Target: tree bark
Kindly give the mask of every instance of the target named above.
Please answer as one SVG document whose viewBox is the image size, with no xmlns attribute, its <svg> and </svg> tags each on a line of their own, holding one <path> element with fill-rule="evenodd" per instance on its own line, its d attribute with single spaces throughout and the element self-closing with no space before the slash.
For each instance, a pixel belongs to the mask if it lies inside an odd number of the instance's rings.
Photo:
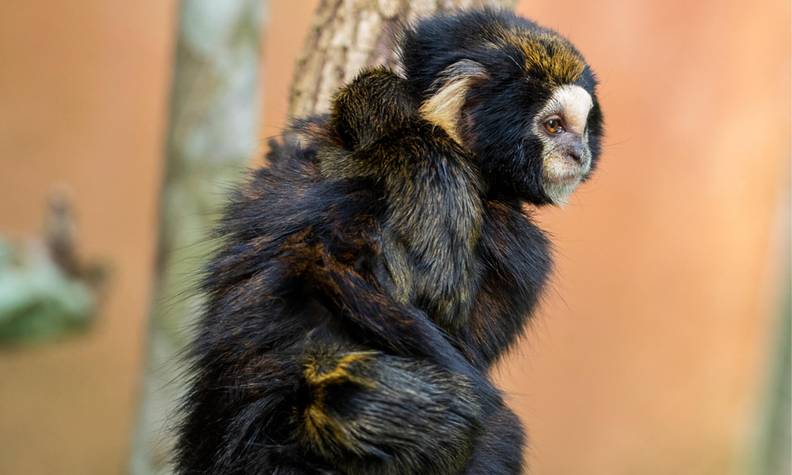
<svg viewBox="0 0 792 475">
<path fill-rule="evenodd" d="M 395 62 L 394 51 L 394 36 L 404 24 L 409 24 L 419 18 L 437 12 L 484 6 L 503 8 L 512 8 L 515 0 L 321 0 L 314 17 L 314 22 L 296 68 L 290 94 L 289 117 L 302 117 L 327 112 L 332 94 L 343 84 L 351 80 L 362 67 L 381 64 L 393 66 Z"/>
<path fill-rule="evenodd" d="M 187 384 L 179 371 L 180 354 L 189 338 L 189 327 L 201 311 L 202 298 L 194 289 L 212 247 L 208 238 L 229 186 L 237 181 L 257 149 L 258 141 L 260 34 L 262 26 L 262 0 L 182 0 L 180 7 L 178 32 L 167 136 L 165 170 L 160 201 L 159 236 L 153 296 L 149 323 L 148 348 L 138 423 L 133 441 L 130 472 L 135 475 L 163 474 L 172 472 L 168 465 L 173 439 L 171 432 L 178 402 Z"/>
</svg>

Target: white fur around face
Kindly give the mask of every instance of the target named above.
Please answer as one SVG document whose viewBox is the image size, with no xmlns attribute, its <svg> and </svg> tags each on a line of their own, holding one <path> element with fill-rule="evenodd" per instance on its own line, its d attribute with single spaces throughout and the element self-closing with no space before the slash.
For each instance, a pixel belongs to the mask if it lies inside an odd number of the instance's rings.
<svg viewBox="0 0 792 475">
<path fill-rule="evenodd" d="M 537 116 L 534 125 L 534 133 L 539 137 L 543 144 L 543 186 L 545 193 L 555 204 L 562 205 L 568 201 L 569 196 L 576 188 L 591 166 L 591 154 L 586 146 L 580 162 L 575 162 L 566 157 L 566 154 L 557 150 L 557 144 L 542 129 L 544 120 L 550 116 L 557 115 L 561 116 L 567 131 L 580 136 L 584 144 L 588 144 L 588 137 L 586 127 L 588 115 L 593 105 L 592 97 L 585 89 L 576 85 L 563 85 L 554 90 L 551 98 Z"/>
<path fill-rule="evenodd" d="M 548 105 L 555 109 L 558 109 L 556 113 L 563 116 L 569 131 L 582 135 L 585 129 L 587 119 L 589 112 L 593 105 L 592 99 L 589 93 L 581 87 L 576 85 L 565 85 L 556 89 Z"/>
</svg>

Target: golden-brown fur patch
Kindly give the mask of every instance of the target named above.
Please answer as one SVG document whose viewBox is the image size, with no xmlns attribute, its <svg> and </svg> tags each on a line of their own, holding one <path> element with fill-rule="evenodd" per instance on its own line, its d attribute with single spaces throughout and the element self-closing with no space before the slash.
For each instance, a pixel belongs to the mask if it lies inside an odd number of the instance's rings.
<svg viewBox="0 0 792 475">
<path fill-rule="evenodd" d="M 328 434 L 334 440 L 344 445 L 348 445 L 346 433 L 343 424 L 330 414 L 326 408 L 326 389 L 328 385 L 347 383 L 352 383 L 371 388 L 376 383 L 369 379 L 353 373 L 350 368 L 357 364 L 363 364 L 372 359 L 377 352 L 369 351 L 349 352 L 333 362 L 331 367 L 327 367 L 327 362 L 319 357 L 312 357 L 308 359 L 304 368 L 304 375 L 307 383 L 313 387 L 314 398 L 305 410 L 304 415 L 306 437 L 319 447 L 324 447 Z"/>
<path fill-rule="evenodd" d="M 529 34 L 504 29 L 502 36 L 505 42 L 519 47 L 525 56 L 525 69 L 537 69 L 545 74 L 550 82 L 557 84 L 567 84 L 576 82 L 584 71 L 585 63 L 580 54 L 564 39 L 556 34 L 549 32 L 537 33 L 533 32 Z"/>
</svg>

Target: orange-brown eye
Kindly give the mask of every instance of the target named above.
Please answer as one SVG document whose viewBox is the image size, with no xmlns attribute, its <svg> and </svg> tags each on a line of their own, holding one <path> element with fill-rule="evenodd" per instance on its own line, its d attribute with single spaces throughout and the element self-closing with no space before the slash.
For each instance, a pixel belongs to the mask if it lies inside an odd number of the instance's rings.
<svg viewBox="0 0 792 475">
<path fill-rule="evenodd" d="M 561 121 L 558 117 L 554 117 L 549 119 L 544 122 L 544 126 L 547 132 L 553 135 L 557 134 L 563 131 L 563 126 Z"/>
</svg>

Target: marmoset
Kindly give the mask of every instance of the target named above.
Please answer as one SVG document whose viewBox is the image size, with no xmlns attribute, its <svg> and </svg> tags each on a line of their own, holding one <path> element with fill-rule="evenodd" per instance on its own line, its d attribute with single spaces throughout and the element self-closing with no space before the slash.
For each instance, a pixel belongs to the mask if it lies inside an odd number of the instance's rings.
<svg viewBox="0 0 792 475">
<path fill-rule="evenodd" d="M 551 271 L 550 243 L 524 210 L 524 205 L 562 204 L 592 172 L 600 154 L 603 124 L 593 71 L 569 41 L 553 31 L 505 11 L 477 10 L 433 16 L 406 28 L 400 39 L 398 68 L 367 68 L 334 95 L 329 115 L 298 120 L 268 154 L 268 166 L 259 169 L 231 198 L 218 232 L 223 243 L 209 265 L 202 288 L 208 301 L 190 352 L 191 386 L 184 402 L 175 460 L 179 474 L 514 474 L 523 472 L 524 429 L 489 379 L 488 371 L 521 335 Z"/>
</svg>

